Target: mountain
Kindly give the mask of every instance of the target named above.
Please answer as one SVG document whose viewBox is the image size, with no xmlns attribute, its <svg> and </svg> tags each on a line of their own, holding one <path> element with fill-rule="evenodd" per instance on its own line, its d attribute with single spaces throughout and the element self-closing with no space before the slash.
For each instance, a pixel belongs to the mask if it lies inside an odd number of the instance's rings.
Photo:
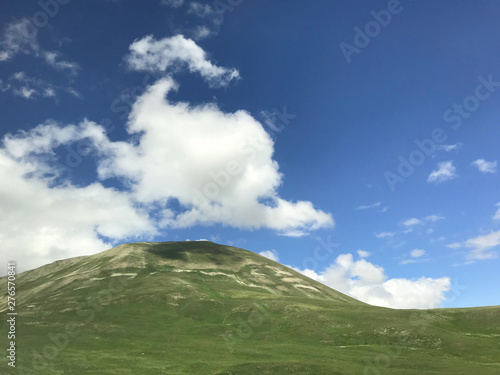
<svg viewBox="0 0 500 375">
<path fill-rule="evenodd" d="M 233 374 L 500 374 L 500 306 L 462 309 L 398 310 L 370 306 L 327 287 L 267 258 L 246 250 L 205 241 L 191 242 L 137 243 L 122 245 L 95 255 L 59 261 L 16 275 L 16 369 L 15 374 Z M 2 318 L 1 336 L 6 348 L 8 323 Z M 0 309 L 3 316 L 7 314 L 7 297 L 4 291 Z M 4 358 L 0 364 L 3 373 L 9 373 L 8 359 Z M 0 290 L 7 291 L 7 277 L 0 279 Z"/>
</svg>

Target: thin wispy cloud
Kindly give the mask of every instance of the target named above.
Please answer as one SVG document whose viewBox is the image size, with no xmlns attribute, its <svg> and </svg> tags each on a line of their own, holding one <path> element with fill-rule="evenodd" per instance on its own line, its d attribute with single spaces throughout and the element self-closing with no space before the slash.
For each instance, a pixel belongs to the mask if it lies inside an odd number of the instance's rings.
<svg viewBox="0 0 500 375">
<path fill-rule="evenodd" d="M 500 231 L 495 231 L 488 234 L 469 239 L 465 241 L 464 246 L 472 249 L 466 256 L 467 260 L 471 261 L 478 260 L 484 260 L 493 259 L 498 257 L 498 252 L 494 250 L 500 246 Z"/>
<path fill-rule="evenodd" d="M 423 219 L 430 222 L 434 222 L 438 221 L 443 220 L 446 218 L 444 217 L 439 215 L 434 214 L 427 216 Z"/>
<path fill-rule="evenodd" d="M 179 8 L 184 4 L 184 0 L 161 0 L 160 4 L 166 6 L 172 7 L 173 8 Z"/>
<path fill-rule="evenodd" d="M 3 31 L 0 41 L 0 61 L 7 61 L 12 59 L 17 55 L 21 53 L 24 54 L 38 54 L 40 50 L 40 47 L 37 40 L 37 28 L 35 28 L 27 18 L 22 18 L 22 19 L 14 21 L 8 24 Z"/>
<path fill-rule="evenodd" d="M 62 60 L 60 59 L 62 55 L 58 52 L 50 51 L 42 51 L 42 55 L 47 64 L 53 67 L 54 69 L 68 72 L 72 75 L 76 75 L 80 67 L 78 63 Z"/>
<path fill-rule="evenodd" d="M 361 205 L 355 208 L 358 210 L 365 210 L 380 207 L 382 203 L 380 202 L 375 202 L 375 203 L 368 205 Z"/>
<path fill-rule="evenodd" d="M 421 221 L 419 219 L 415 218 L 411 218 L 403 222 L 403 225 L 406 227 L 410 227 L 416 225 L 421 224 Z"/>
<path fill-rule="evenodd" d="M 14 20 L 5 27 L 0 42 L 0 62 L 5 62 L 13 59 L 19 54 L 33 55 L 35 57 L 42 58 L 48 65 L 57 70 L 68 72 L 71 75 L 76 75 L 80 67 L 77 63 L 61 59 L 61 53 L 56 51 L 47 50 L 41 47 L 38 40 L 38 28 L 33 25 L 26 17 L 18 20 Z"/>
<path fill-rule="evenodd" d="M 77 91 L 70 87 L 64 87 L 52 84 L 41 79 L 28 76 L 25 72 L 16 72 L 8 80 L 8 84 L 3 87 L 1 91 L 6 92 L 10 91 L 14 95 L 26 99 L 51 98 L 57 101 L 57 95 L 62 92 L 77 97 L 81 97 Z"/>
<path fill-rule="evenodd" d="M 380 239 L 391 238 L 396 234 L 393 232 L 380 232 L 378 233 L 374 233 L 375 237 Z"/>
<path fill-rule="evenodd" d="M 410 252 L 410 258 L 408 259 L 406 259 L 400 262 L 401 265 L 416 263 L 420 262 L 422 260 L 417 260 L 417 258 L 421 258 L 422 256 L 426 254 L 426 251 L 422 249 L 415 249 Z"/>
<path fill-rule="evenodd" d="M 448 152 L 455 150 L 456 150 L 462 145 L 459 143 L 455 143 L 457 144 L 452 144 L 448 145 L 444 144 L 440 145 L 436 145 L 436 149 L 439 151 L 443 151 Z"/>
<path fill-rule="evenodd" d="M 493 217 L 494 220 L 500 220 L 500 208 L 498 208 Z M 499 207 L 500 207 L 500 202 L 495 205 Z"/>
<path fill-rule="evenodd" d="M 422 249 L 415 249 L 411 251 L 410 256 L 413 258 L 418 258 L 424 255 L 425 255 L 426 251 Z"/>
</svg>

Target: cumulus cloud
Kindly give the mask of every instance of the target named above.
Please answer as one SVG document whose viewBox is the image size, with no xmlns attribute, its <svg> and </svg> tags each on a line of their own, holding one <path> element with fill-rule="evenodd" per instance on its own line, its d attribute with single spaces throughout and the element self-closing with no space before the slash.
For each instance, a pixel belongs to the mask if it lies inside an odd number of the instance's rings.
<svg viewBox="0 0 500 375">
<path fill-rule="evenodd" d="M 391 238 L 396 234 L 392 232 L 381 232 L 379 233 L 374 233 L 375 236 L 380 239 L 389 238 Z"/>
<path fill-rule="evenodd" d="M 240 228 L 270 228 L 284 235 L 304 235 L 315 229 L 333 227 L 334 223 L 331 215 L 315 208 L 310 201 L 288 201 L 279 196 L 278 189 L 283 180 L 278 164 L 272 157 L 274 151 L 273 142 L 263 126 L 245 111 L 225 113 L 212 104 L 192 106 L 187 103 L 171 103 L 166 98 L 167 93 L 177 87 L 172 79 L 167 78 L 154 83 L 134 104 L 127 124 L 130 140 L 112 141 L 107 137 L 104 127 L 89 121 L 76 125 L 63 126 L 52 122 L 43 123 L 31 130 L 5 135 L 1 149 L 0 174 L 2 181 L 0 206 L 3 211 L 0 232 L 4 254 L 18 254 L 28 260 L 25 267 L 36 266 L 55 259 L 99 251 L 110 246 L 113 241 L 151 236 L 166 228 L 182 228 L 194 226 L 219 224 Z M 57 160 L 57 149 L 84 139 L 97 163 L 97 172 L 100 179 L 116 178 L 123 183 L 121 190 L 106 188 L 100 181 L 81 187 L 74 186 L 65 176 Z"/>
<path fill-rule="evenodd" d="M 373 264 L 363 259 L 354 262 L 352 254 L 341 254 L 336 258 L 335 262 L 323 271 L 318 273 L 311 270 L 294 269 L 337 290 L 369 304 L 385 307 L 407 309 L 413 308 L 417 309 L 438 308 L 445 299 L 445 292 L 450 291 L 451 283 L 449 276 L 437 279 L 422 277 L 416 280 L 388 278 L 382 267 Z"/>
<path fill-rule="evenodd" d="M 454 166 L 452 161 L 442 162 L 438 163 L 438 168 L 432 172 L 428 177 L 427 182 L 431 183 L 435 183 L 437 184 L 453 179 L 457 177 L 456 170 Z"/>
<path fill-rule="evenodd" d="M 75 186 L 68 181 L 56 184 L 56 177 L 60 172 L 57 168 L 50 165 L 46 158 L 36 157 L 42 154 L 49 155 L 52 148 L 58 144 L 65 142 L 75 133 L 90 135 L 98 129 L 95 125 L 88 123 L 60 132 L 55 125 L 42 126 L 29 133 L 15 137 L 11 136 L 4 139 L 4 147 L 0 149 L 0 218 L 0 238 L 2 242 L 1 260 L 4 264 L 9 260 L 18 260 L 18 267 L 23 270 L 33 268 L 57 259 L 94 253 L 111 247 L 113 241 L 142 236 L 152 236 L 156 231 L 146 212 L 135 205 L 130 194 L 105 187 L 98 183 L 93 183 L 83 187 Z"/>
<path fill-rule="evenodd" d="M 258 253 L 261 255 L 265 257 L 274 261 L 279 262 L 279 255 L 277 251 L 273 249 L 274 250 L 268 250 L 260 252 Z"/>
<path fill-rule="evenodd" d="M 130 52 L 125 58 L 128 65 L 132 70 L 155 72 L 171 72 L 176 70 L 183 66 L 187 66 L 190 72 L 195 72 L 201 75 L 208 83 L 212 87 L 219 87 L 226 86 L 233 80 L 239 78 L 239 72 L 235 69 L 230 69 L 217 66 L 211 63 L 207 58 L 205 51 L 192 40 L 186 38 L 182 35 L 177 35 L 172 37 L 156 40 L 151 36 L 147 36 L 132 43 L 129 48 Z"/>
<path fill-rule="evenodd" d="M 471 164 L 477 168 L 480 172 L 485 173 L 496 173 L 497 171 L 497 161 L 487 161 L 483 159 L 478 159 L 471 163 Z"/>
<path fill-rule="evenodd" d="M 167 78 L 159 81 L 147 90 L 133 106 L 127 129 L 130 134 L 140 134 L 139 144 L 121 143 L 113 144 L 105 151 L 108 157 L 100 163 L 98 171 L 102 178 L 123 177 L 128 179 L 138 200 L 142 202 L 160 201 L 175 198 L 188 210 L 175 215 L 167 209 L 164 224 L 176 227 L 189 227 L 197 224 L 208 225 L 218 223 L 243 228 L 267 227 L 292 235 L 298 231 L 304 232 L 334 225 L 331 215 L 315 209 L 310 201 L 289 202 L 279 197 L 277 191 L 282 179 L 277 162 L 272 159 L 273 141 L 260 123 L 244 111 L 225 113 L 212 104 L 191 107 L 186 103 L 171 103 L 165 99 L 167 93 L 176 87 L 172 79 Z"/>
</svg>

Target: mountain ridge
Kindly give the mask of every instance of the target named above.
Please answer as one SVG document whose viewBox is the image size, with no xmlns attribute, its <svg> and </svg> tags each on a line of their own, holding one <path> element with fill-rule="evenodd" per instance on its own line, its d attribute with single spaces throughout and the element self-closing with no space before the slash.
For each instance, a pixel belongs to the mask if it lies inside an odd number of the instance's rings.
<svg viewBox="0 0 500 375">
<path fill-rule="evenodd" d="M 370 306 L 334 290 L 274 261 L 247 250 L 205 241 L 187 242 L 144 242 L 121 245 L 97 254 L 58 261 L 17 275 L 18 337 L 23 344 L 18 349 L 19 373 L 60 374 L 231 374 L 381 374 L 469 373 L 496 374 L 499 370 L 500 306 L 463 309 L 399 310 Z M 0 288 L 6 290 L 6 277 L 0 279 Z M 6 330 L 6 322 L 0 322 L 1 331 Z M 4 297 L 0 310 L 5 313 Z"/>
</svg>

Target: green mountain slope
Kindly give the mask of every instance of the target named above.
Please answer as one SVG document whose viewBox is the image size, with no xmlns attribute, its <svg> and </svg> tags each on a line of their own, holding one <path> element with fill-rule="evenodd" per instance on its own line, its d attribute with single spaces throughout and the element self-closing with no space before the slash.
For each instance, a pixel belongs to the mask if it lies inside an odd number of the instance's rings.
<svg viewBox="0 0 500 375">
<path fill-rule="evenodd" d="M 23 374 L 340 374 L 500 374 L 500 306 L 468 309 L 394 310 L 369 306 L 312 280 L 290 269 L 250 251 L 206 242 L 165 242 L 122 245 L 99 254 L 60 261 L 17 275 L 16 373 Z M 7 319 L 1 319 L 1 341 L 7 349 Z M 0 312 L 6 317 L 7 304 L 5 296 L 0 302 Z M 2 374 L 10 371 L 5 358 L 0 363 Z M 7 291 L 6 277 L 0 279 L 0 290 Z"/>
</svg>

